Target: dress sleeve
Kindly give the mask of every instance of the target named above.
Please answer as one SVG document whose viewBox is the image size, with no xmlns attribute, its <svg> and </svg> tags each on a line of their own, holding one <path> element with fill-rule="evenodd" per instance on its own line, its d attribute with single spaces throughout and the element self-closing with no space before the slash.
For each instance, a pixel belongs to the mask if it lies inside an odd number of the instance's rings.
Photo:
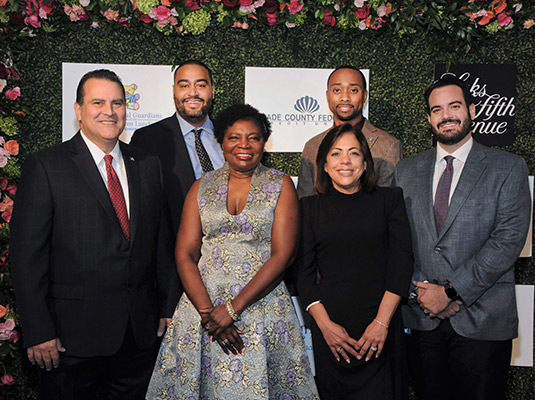
<svg viewBox="0 0 535 400">
<path fill-rule="evenodd" d="M 300 298 L 301 305 L 305 308 L 315 301 L 321 300 L 321 296 L 320 287 L 317 283 L 316 245 L 315 240 L 315 228 L 313 222 L 314 215 L 316 215 L 315 207 L 312 206 L 316 197 L 301 198 L 302 220 L 301 231 L 298 255 L 295 264 L 297 287 Z"/>
<path fill-rule="evenodd" d="M 413 270 L 413 256 L 411 234 L 410 227 L 405 206 L 402 189 L 400 188 L 393 188 L 391 192 L 392 194 L 387 202 L 386 212 L 388 227 L 389 242 L 388 247 L 388 264 L 387 271 L 386 290 L 404 297 L 408 296 L 411 278 Z"/>
</svg>

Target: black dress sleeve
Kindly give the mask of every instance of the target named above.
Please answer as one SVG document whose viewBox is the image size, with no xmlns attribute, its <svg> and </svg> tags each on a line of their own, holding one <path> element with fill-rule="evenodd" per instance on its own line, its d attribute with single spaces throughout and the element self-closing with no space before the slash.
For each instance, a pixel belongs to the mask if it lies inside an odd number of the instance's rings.
<svg viewBox="0 0 535 400">
<path fill-rule="evenodd" d="M 321 299 L 320 287 L 317 283 L 316 242 L 314 233 L 315 227 L 313 221 L 316 210 L 317 196 L 301 198 L 302 219 L 299 249 L 295 264 L 297 287 L 301 305 L 305 308 L 313 302 Z"/>
<path fill-rule="evenodd" d="M 386 205 L 387 208 L 386 213 L 388 228 L 389 241 L 388 246 L 388 261 L 386 281 L 386 290 L 404 297 L 408 296 L 413 267 L 413 256 L 411 234 L 410 227 L 406 211 L 402 189 L 394 187 L 391 191 L 392 195 Z"/>
</svg>

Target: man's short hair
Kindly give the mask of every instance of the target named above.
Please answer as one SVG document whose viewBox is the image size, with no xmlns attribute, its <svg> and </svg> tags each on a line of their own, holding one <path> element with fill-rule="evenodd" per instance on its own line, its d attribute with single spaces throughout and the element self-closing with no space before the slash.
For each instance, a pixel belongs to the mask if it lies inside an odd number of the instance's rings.
<svg viewBox="0 0 535 400">
<path fill-rule="evenodd" d="M 451 73 L 445 73 L 438 80 L 434 81 L 432 85 L 425 91 L 424 96 L 426 102 L 428 114 L 432 111 L 430 109 L 429 98 L 432 91 L 438 88 L 453 85 L 461 88 L 466 105 L 468 107 L 472 104 L 474 104 L 474 100 L 472 95 L 467 84 L 462 80 L 458 78 L 455 74 Z"/>
<path fill-rule="evenodd" d="M 182 67 L 186 65 L 196 65 L 201 67 L 207 70 L 209 77 L 210 81 L 210 85 L 213 85 L 214 83 L 213 79 L 212 72 L 209 67 L 205 64 L 197 60 L 188 60 L 182 63 L 175 69 L 173 77 L 173 81 L 175 81 L 178 70 Z"/>
<path fill-rule="evenodd" d="M 344 69 L 348 69 L 353 70 L 359 73 L 361 76 L 364 86 L 364 90 L 367 90 L 367 81 L 363 73 L 357 68 L 353 66 L 349 65 L 343 65 L 338 67 L 333 71 L 332 71 L 328 78 L 327 83 L 327 88 L 329 87 L 329 83 L 332 75 L 339 70 Z"/>
<path fill-rule="evenodd" d="M 85 94 L 84 89 L 85 83 L 90 79 L 99 79 L 106 80 L 117 83 L 120 86 L 124 100 L 126 99 L 124 87 L 121 80 L 118 75 L 114 72 L 110 70 L 104 69 L 98 69 L 86 73 L 81 79 L 78 85 L 76 93 L 76 103 L 82 105 L 83 103 Z"/>
</svg>

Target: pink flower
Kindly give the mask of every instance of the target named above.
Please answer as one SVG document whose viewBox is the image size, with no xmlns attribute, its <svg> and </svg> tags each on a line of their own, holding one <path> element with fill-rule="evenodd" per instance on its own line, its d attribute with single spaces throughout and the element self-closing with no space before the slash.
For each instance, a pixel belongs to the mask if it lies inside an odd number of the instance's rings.
<svg viewBox="0 0 535 400">
<path fill-rule="evenodd" d="M 267 21 L 269 26 L 274 26 L 278 24 L 279 18 L 279 17 L 276 12 L 272 13 L 267 13 L 266 11 Z"/>
<path fill-rule="evenodd" d="M 497 16 L 497 22 L 499 26 L 504 27 L 508 26 L 511 23 L 512 19 L 510 13 L 504 12 L 506 13 L 502 13 Z"/>
<path fill-rule="evenodd" d="M 12 195 L 15 195 L 17 190 L 17 186 L 13 185 L 11 185 L 7 187 L 6 191 Z"/>
<path fill-rule="evenodd" d="M 384 19 L 382 18 L 376 18 L 372 24 L 371 23 L 371 27 L 373 30 L 377 30 L 381 28 L 384 21 Z"/>
<path fill-rule="evenodd" d="M 163 6 L 159 6 L 153 9 L 152 9 L 149 15 L 155 19 L 159 21 L 167 20 L 171 15 L 171 11 L 167 7 Z"/>
<path fill-rule="evenodd" d="M 250 6 L 253 2 L 253 0 L 239 0 L 239 4 L 242 6 L 246 6 L 244 7 Z"/>
<path fill-rule="evenodd" d="M 113 20 L 113 21 L 117 20 L 117 19 L 119 15 L 118 11 L 112 10 L 114 9 L 109 8 L 104 12 L 101 11 L 101 14 L 108 20 Z"/>
<path fill-rule="evenodd" d="M 17 99 L 21 95 L 21 91 L 19 87 L 15 87 L 15 88 L 7 90 L 5 93 L 5 95 L 8 99 L 13 100 Z"/>
<path fill-rule="evenodd" d="M 523 22 L 523 26 L 525 29 L 529 29 L 535 25 L 535 21 L 532 19 L 528 19 L 530 20 L 527 20 Z"/>
<path fill-rule="evenodd" d="M 5 329 L 9 330 L 10 331 L 14 329 L 15 327 L 15 323 L 13 319 L 11 318 L 10 318 L 6 320 L 4 324 Z"/>
<path fill-rule="evenodd" d="M 336 21 L 335 17 L 331 15 L 330 11 L 327 9 L 326 8 L 324 15 L 323 20 L 322 18 L 322 23 L 327 26 L 335 26 L 336 22 Z"/>
<path fill-rule="evenodd" d="M 145 14 L 142 14 L 138 16 L 138 19 L 143 22 L 148 24 L 152 22 L 152 20 L 149 15 Z"/>
<path fill-rule="evenodd" d="M 0 190 L 4 190 L 6 189 L 8 184 L 8 180 L 4 177 L 0 177 Z M 1 314 L 1 304 L 0 306 L 0 317 L 4 316 L 2 315 Z"/>
<path fill-rule="evenodd" d="M 9 223 L 11 218 L 13 206 L 13 200 L 10 198 L 6 196 L 2 202 L 0 204 L 0 208 L 1 216 L 4 220 L 4 221 Z M 1 324 L 11 331 L 14 327 L 14 322 L 12 319 L 8 319 L 5 323 L 6 324 Z M 9 329 L 9 327 L 12 322 L 12 326 L 11 329 Z M 10 325 L 8 322 L 11 321 Z"/>
<path fill-rule="evenodd" d="M 187 0 L 185 4 L 186 7 L 191 7 L 191 10 L 194 11 L 198 9 L 199 9 L 199 5 L 197 1 L 198 0 Z"/>
<path fill-rule="evenodd" d="M 93 21 L 91 24 L 91 27 L 95 29 L 99 28 L 99 23 L 97 21 Z"/>
<path fill-rule="evenodd" d="M 361 7 L 356 9 L 355 11 L 355 15 L 360 19 L 366 19 L 370 13 L 370 9 L 368 5 L 366 4 Z"/>
<path fill-rule="evenodd" d="M 8 374 L 6 374 L 0 378 L 0 381 L 1 385 L 13 385 L 15 381 L 14 380 L 12 376 Z"/>
<path fill-rule="evenodd" d="M 13 330 L 10 336 L 9 340 L 13 343 L 17 343 L 20 338 L 20 335 L 18 331 L 17 330 Z"/>
<path fill-rule="evenodd" d="M 354 6 L 358 8 L 363 7 L 364 4 L 366 0 L 355 0 L 354 2 Z"/>
<path fill-rule="evenodd" d="M 302 10 L 304 4 L 300 4 L 299 0 L 291 0 L 289 5 L 288 7 L 289 11 L 291 14 L 295 14 Z"/>
<path fill-rule="evenodd" d="M 24 22 L 26 25 L 30 25 L 34 27 L 35 28 L 40 28 L 41 26 L 41 24 L 38 18 L 38 15 L 36 14 L 32 14 L 25 18 L 24 17 Z"/>
</svg>

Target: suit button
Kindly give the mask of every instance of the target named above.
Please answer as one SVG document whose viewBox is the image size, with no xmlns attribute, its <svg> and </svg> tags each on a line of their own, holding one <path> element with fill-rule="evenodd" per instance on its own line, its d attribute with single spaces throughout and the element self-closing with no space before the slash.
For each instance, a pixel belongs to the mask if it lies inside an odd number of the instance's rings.
<svg viewBox="0 0 535 400">
<path fill-rule="evenodd" d="M 440 247 L 437 247 L 433 250 L 437 253 L 441 253 L 441 251 L 442 251 Z"/>
</svg>

